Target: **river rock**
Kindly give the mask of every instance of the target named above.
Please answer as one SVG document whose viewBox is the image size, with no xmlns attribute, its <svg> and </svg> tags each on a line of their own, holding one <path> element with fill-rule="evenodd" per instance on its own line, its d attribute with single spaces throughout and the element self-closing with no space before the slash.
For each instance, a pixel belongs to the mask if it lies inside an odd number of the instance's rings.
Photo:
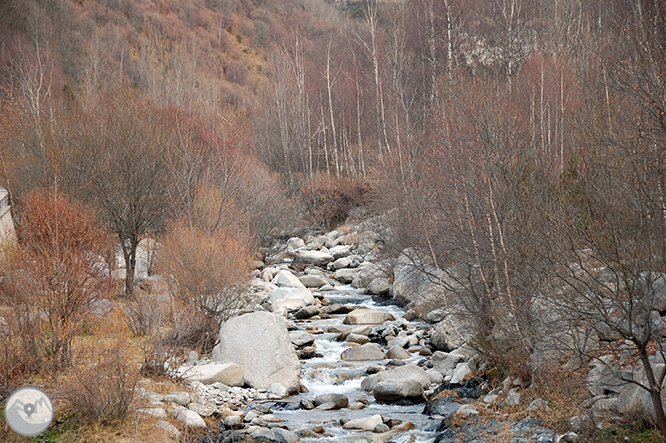
<svg viewBox="0 0 666 443">
<path fill-rule="evenodd" d="M 344 429 L 354 430 L 361 431 L 373 431 L 377 425 L 384 423 L 381 414 L 376 414 L 370 417 L 354 419 L 347 421 L 343 426 Z"/>
<path fill-rule="evenodd" d="M 423 389 L 427 389 L 430 385 L 430 378 L 424 370 L 414 364 L 408 364 L 403 366 L 397 367 L 368 376 L 362 381 L 361 388 L 367 391 L 372 391 L 378 383 L 388 380 L 404 380 L 409 379 L 418 381 L 422 385 Z"/>
<path fill-rule="evenodd" d="M 288 396 L 289 392 L 287 388 L 281 383 L 273 383 L 268 387 L 269 392 L 280 398 L 284 398 Z"/>
<path fill-rule="evenodd" d="M 403 348 L 399 346 L 391 346 L 393 347 L 389 348 L 386 354 L 388 359 L 407 359 L 411 357 L 411 355 L 408 351 Z"/>
<path fill-rule="evenodd" d="M 283 384 L 291 394 L 298 392 L 300 387 L 300 362 L 292 344 L 285 320 L 275 315 L 265 312 L 254 312 L 230 319 L 221 325 L 219 336 L 221 342 L 213 349 L 212 359 L 218 362 L 239 364 L 244 370 L 245 382 L 252 387 L 258 389 L 266 389 L 273 383 L 278 382 Z"/>
<path fill-rule="evenodd" d="M 268 300 L 272 303 L 279 300 L 289 299 L 290 300 L 302 300 L 305 305 L 311 305 L 315 304 L 315 300 L 310 290 L 304 287 L 302 288 L 296 288 L 282 287 L 272 292 Z"/>
<path fill-rule="evenodd" d="M 296 312 L 294 313 L 294 317 L 301 320 L 303 319 L 307 319 L 314 316 L 319 314 L 319 309 L 317 306 L 311 305 L 313 306 L 307 306 L 300 309 Z"/>
<path fill-rule="evenodd" d="M 230 429 L 235 429 L 240 428 L 242 424 L 242 420 L 240 416 L 226 416 L 223 421 L 226 427 Z"/>
<path fill-rule="evenodd" d="M 435 384 L 440 385 L 443 381 L 443 377 L 442 373 L 435 369 L 427 369 L 426 372 L 430 378 L 431 384 Z"/>
<path fill-rule="evenodd" d="M 346 269 L 340 269 L 336 271 L 333 277 L 340 282 L 347 284 L 352 282 L 358 275 L 358 270 L 353 269 L 344 268 Z"/>
<path fill-rule="evenodd" d="M 337 409 L 346 408 L 348 405 L 348 399 L 345 395 L 332 393 L 330 394 L 325 394 L 315 397 L 314 402 L 315 407 L 318 407 L 323 404 L 332 403 L 335 407 L 331 409 Z"/>
<path fill-rule="evenodd" d="M 333 258 L 337 260 L 338 259 L 349 255 L 351 251 L 351 246 L 349 245 L 337 245 L 335 246 L 330 248 L 329 251 Z"/>
<path fill-rule="evenodd" d="M 293 237 L 288 239 L 287 244 L 287 248 L 292 251 L 296 251 L 302 249 L 306 247 L 306 245 L 303 239 L 297 237 Z"/>
<path fill-rule="evenodd" d="M 295 346 L 300 347 L 306 346 L 312 344 L 315 340 L 314 336 L 306 332 L 302 331 L 293 331 L 289 333 L 291 341 Z"/>
<path fill-rule="evenodd" d="M 322 311 L 323 310 L 326 314 L 345 314 L 349 313 L 353 311 L 352 307 L 336 303 L 323 307 Z"/>
<path fill-rule="evenodd" d="M 369 343 L 370 339 L 365 335 L 358 334 L 354 333 L 350 333 L 346 336 L 345 341 L 352 343 L 362 344 Z"/>
<path fill-rule="evenodd" d="M 471 341 L 474 336 L 474 325 L 471 319 L 461 314 L 456 313 L 452 313 L 434 326 L 430 340 L 433 347 L 438 350 L 445 351 L 451 351 L 456 349 Z"/>
<path fill-rule="evenodd" d="M 286 270 L 280 270 L 275 276 L 271 282 L 272 283 L 280 287 L 299 288 L 305 288 L 305 286 L 300 279 L 293 275 L 290 271 Z"/>
<path fill-rule="evenodd" d="M 325 268 L 328 263 L 333 261 L 334 259 L 332 255 L 326 252 L 318 251 L 304 251 L 297 253 L 291 265 L 295 269 L 302 268 L 306 266 L 316 266 Z"/>
<path fill-rule="evenodd" d="M 437 351 L 432 354 L 431 360 L 433 364 L 433 369 L 438 371 L 444 375 L 451 375 L 453 371 L 456 367 L 458 363 L 464 361 L 464 357 L 462 355 L 444 352 L 440 351 Z"/>
<path fill-rule="evenodd" d="M 368 294 L 377 295 L 388 293 L 390 289 L 390 283 L 388 279 L 384 277 L 380 277 L 372 280 L 368 285 L 366 291 Z"/>
<path fill-rule="evenodd" d="M 370 252 L 380 252 L 383 248 L 384 244 L 382 239 L 380 235 L 372 231 L 366 230 L 360 234 L 358 241 L 357 247 L 357 251 L 359 255 L 364 255 Z"/>
<path fill-rule="evenodd" d="M 197 413 L 202 417 L 206 417 L 210 416 L 215 413 L 216 409 L 212 404 L 206 403 L 199 403 L 193 402 L 188 405 L 188 409 Z"/>
<path fill-rule="evenodd" d="M 243 368 L 233 363 L 209 363 L 198 365 L 184 365 L 177 369 L 181 377 L 189 381 L 197 381 L 207 385 L 218 382 L 230 386 L 243 386 L 244 382 L 244 373 Z"/>
<path fill-rule="evenodd" d="M 182 422 L 187 426 L 197 428 L 206 428 L 207 426 L 205 422 L 201 416 L 197 413 L 189 409 L 185 408 L 180 408 L 176 416 L 176 419 Z"/>
<path fill-rule="evenodd" d="M 150 415 L 159 418 L 167 418 L 167 414 L 165 410 L 163 408 L 159 408 L 155 407 L 156 408 L 142 408 L 136 409 L 136 412 L 142 414 Z"/>
<path fill-rule="evenodd" d="M 345 268 L 351 268 L 354 263 L 354 259 L 351 257 L 343 257 L 336 260 L 331 264 L 328 266 L 334 270 L 339 270 Z"/>
<path fill-rule="evenodd" d="M 359 288 L 366 288 L 374 279 L 382 277 L 386 277 L 389 273 L 390 266 L 390 262 L 383 262 L 379 263 L 372 263 L 365 266 L 359 269 L 359 273 L 356 279 L 352 282 L 352 286 Z"/>
<path fill-rule="evenodd" d="M 300 276 L 299 279 L 304 286 L 310 288 L 319 288 L 327 284 L 328 284 L 328 279 L 324 275 L 316 274 L 305 274 L 307 275 Z"/>
<path fill-rule="evenodd" d="M 343 322 L 345 324 L 353 325 L 376 324 L 382 324 L 387 321 L 391 321 L 395 320 L 392 314 L 384 311 L 368 309 L 356 309 L 347 315 Z"/>
<path fill-rule="evenodd" d="M 373 390 L 373 395 L 378 402 L 389 403 L 393 403 L 402 400 L 410 400 L 415 401 L 420 400 L 423 396 L 423 386 L 419 381 L 412 379 L 406 379 L 400 380 L 394 379 L 390 379 L 376 384 Z"/>
<path fill-rule="evenodd" d="M 385 359 L 384 353 L 379 345 L 374 343 L 366 343 L 366 344 L 349 348 L 343 351 L 340 358 L 347 361 L 360 361 L 381 360 Z"/>
<path fill-rule="evenodd" d="M 176 392 L 172 392 L 164 396 L 164 401 L 174 403 L 182 406 L 186 406 L 192 401 L 192 397 L 190 393 L 182 391 L 178 391 Z"/>
<path fill-rule="evenodd" d="M 266 438 L 275 442 L 280 443 L 295 443 L 300 442 L 300 437 L 296 434 L 290 431 L 275 427 L 277 428 L 272 428 L 263 435 Z"/>
<path fill-rule="evenodd" d="M 464 381 L 467 376 L 472 372 L 467 361 L 462 363 L 458 363 L 451 376 L 450 384 L 458 384 Z"/>
<path fill-rule="evenodd" d="M 306 307 L 305 301 L 298 299 L 281 299 L 271 303 L 270 312 L 274 313 L 281 316 L 286 317 L 288 313 L 295 312 L 301 309 Z"/>
</svg>

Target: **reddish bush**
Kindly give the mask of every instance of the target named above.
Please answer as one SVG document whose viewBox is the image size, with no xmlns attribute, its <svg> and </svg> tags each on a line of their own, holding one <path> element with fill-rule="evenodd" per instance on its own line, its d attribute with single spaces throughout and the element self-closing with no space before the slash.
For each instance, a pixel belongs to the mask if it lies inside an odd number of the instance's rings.
<svg viewBox="0 0 666 443">
<path fill-rule="evenodd" d="M 368 202 L 369 188 L 366 183 L 343 178 L 338 179 L 327 175 L 318 175 L 303 186 L 302 191 L 307 209 L 313 222 L 325 229 L 329 229 L 340 223 L 344 222 L 350 210 L 356 207 L 363 206 Z"/>
</svg>

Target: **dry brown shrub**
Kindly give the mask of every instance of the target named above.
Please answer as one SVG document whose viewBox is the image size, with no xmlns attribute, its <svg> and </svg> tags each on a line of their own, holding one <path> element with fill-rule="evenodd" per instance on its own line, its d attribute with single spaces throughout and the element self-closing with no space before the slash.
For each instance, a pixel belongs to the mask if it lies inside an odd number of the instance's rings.
<svg viewBox="0 0 666 443">
<path fill-rule="evenodd" d="M 107 423 L 125 419 L 132 409 L 136 384 L 138 380 L 138 367 L 132 363 L 126 354 L 122 341 L 118 343 L 107 349 L 103 349 L 90 363 L 78 365 L 72 368 L 74 375 L 68 382 L 62 386 L 62 396 L 78 416 L 86 422 L 93 423 Z"/>
<path fill-rule="evenodd" d="M 365 183 L 344 178 L 337 178 L 322 174 L 316 176 L 305 184 L 302 189 L 303 195 L 307 209 L 313 222 L 324 228 L 329 229 L 345 221 L 351 209 L 365 205 L 369 196 L 369 186 Z"/>
</svg>

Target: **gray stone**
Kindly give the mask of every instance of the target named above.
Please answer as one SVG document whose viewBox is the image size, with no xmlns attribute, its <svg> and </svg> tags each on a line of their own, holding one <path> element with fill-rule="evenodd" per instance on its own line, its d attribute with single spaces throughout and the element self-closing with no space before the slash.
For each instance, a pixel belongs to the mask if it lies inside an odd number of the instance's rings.
<svg viewBox="0 0 666 443">
<path fill-rule="evenodd" d="M 342 352 L 341 357 L 342 360 L 351 361 L 361 361 L 382 360 L 386 358 L 380 346 L 374 343 L 366 343 L 366 344 L 349 348 Z"/>
<path fill-rule="evenodd" d="M 369 343 L 370 339 L 365 335 L 358 334 L 354 333 L 349 333 L 345 339 L 345 341 L 353 343 L 362 344 Z"/>
<path fill-rule="evenodd" d="M 228 416 L 224 418 L 224 423 L 227 428 L 232 429 L 240 428 L 242 425 L 242 421 L 240 416 L 232 415 Z"/>
<path fill-rule="evenodd" d="M 364 335 L 364 336 L 368 336 L 373 332 L 373 328 L 370 326 L 358 326 L 356 327 L 351 329 L 350 333 Z"/>
<path fill-rule="evenodd" d="M 329 252 L 333 257 L 334 259 L 338 259 L 349 255 L 351 250 L 351 246 L 349 245 L 337 245 L 335 246 L 330 248 Z"/>
<path fill-rule="evenodd" d="M 207 385 L 218 382 L 230 386 L 243 386 L 244 382 L 244 373 L 243 368 L 238 365 L 231 363 L 213 363 L 197 365 L 185 365 L 178 368 L 177 370 L 181 377 L 189 381 L 197 381 Z"/>
<path fill-rule="evenodd" d="M 388 279 L 384 277 L 380 277 L 372 280 L 367 286 L 366 291 L 369 294 L 378 295 L 388 293 L 390 289 L 390 283 Z"/>
<path fill-rule="evenodd" d="M 390 264 L 387 262 L 380 263 L 375 263 L 369 264 L 360 268 L 359 271 L 358 277 L 352 281 L 352 286 L 359 288 L 365 288 L 375 279 L 381 277 L 385 277 L 389 274 Z"/>
<path fill-rule="evenodd" d="M 622 388 L 625 384 L 621 379 L 621 375 L 617 369 L 613 367 L 611 363 L 614 357 L 611 355 L 605 355 L 594 360 L 590 363 L 591 369 L 587 378 L 587 387 L 592 396 L 604 395 L 607 391 L 615 393 L 619 393 Z"/>
<path fill-rule="evenodd" d="M 433 368 L 437 370 L 441 373 L 445 375 L 451 375 L 453 371 L 459 363 L 463 361 L 464 357 L 460 355 L 438 351 L 437 351 L 432 354 L 431 360 L 433 364 Z"/>
<path fill-rule="evenodd" d="M 272 302 L 270 307 L 270 311 L 275 314 L 284 317 L 286 317 L 288 313 L 292 313 L 306 307 L 306 303 L 302 300 L 298 299 L 280 299 Z"/>
<path fill-rule="evenodd" d="M 202 417 L 206 417 L 210 416 L 215 413 L 216 409 L 212 404 L 206 403 L 199 403 L 193 402 L 188 405 L 188 409 L 197 413 Z"/>
<path fill-rule="evenodd" d="M 315 300 L 310 290 L 306 288 L 299 288 L 281 287 L 271 293 L 269 300 L 272 303 L 279 300 L 289 299 L 292 300 L 302 300 L 305 305 L 311 305 L 315 304 Z"/>
<path fill-rule="evenodd" d="M 303 251 L 297 253 L 292 263 L 292 267 L 296 269 L 300 267 L 311 266 L 325 267 L 328 263 L 334 260 L 333 256 L 329 253 L 320 251 Z"/>
<path fill-rule="evenodd" d="M 379 414 L 372 415 L 374 416 L 348 420 L 343 426 L 344 429 L 354 430 L 361 431 L 373 431 L 377 425 L 382 424 L 383 422 L 382 416 Z"/>
<path fill-rule="evenodd" d="M 427 369 L 426 372 L 430 378 L 431 384 L 441 384 L 443 381 L 443 375 L 438 371 L 434 369 Z"/>
<path fill-rule="evenodd" d="M 301 347 L 313 344 L 315 340 L 314 336 L 306 332 L 302 331 L 293 331 L 289 333 L 291 341 L 296 347 Z"/>
<path fill-rule="evenodd" d="M 344 324 L 354 325 L 373 324 L 382 324 L 387 321 L 391 321 L 396 320 L 390 313 L 383 311 L 368 309 L 358 309 L 349 313 L 343 321 Z"/>
<path fill-rule="evenodd" d="M 295 276 L 291 272 L 287 270 L 280 270 L 274 277 L 271 283 L 272 283 L 280 287 L 297 288 L 305 288 L 305 285 Z"/>
<path fill-rule="evenodd" d="M 349 269 L 345 268 L 345 269 L 338 269 L 332 277 L 342 283 L 347 284 L 352 282 L 358 275 L 358 271 L 354 269 Z"/>
<path fill-rule="evenodd" d="M 315 407 L 328 403 L 331 403 L 335 406 L 331 409 L 337 409 L 346 408 L 348 405 L 348 399 L 345 395 L 332 393 L 330 394 L 325 394 L 315 397 L 314 402 Z"/>
<path fill-rule="evenodd" d="M 296 237 L 291 237 L 287 242 L 287 246 L 289 250 L 294 251 L 305 248 L 305 243 L 303 239 Z"/>
<path fill-rule="evenodd" d="M 219 336 L 220 342 L 212 351 L 212 360 L 227 363 L 235 363 L 243 367 L 245 374 L 245 383 L 257 389 L 266 389 L 273 383 L 277 382 L 281 383 L 291 392 L 295 393 L 299 391 L 300 385 L 300 362 L 292 344 L 284 319 L 272 314 L 264 312 L 255 312 L 230 319 L 221 325 Z"/>
<path fill-rule="evenodd" d="M 317 306 L 313 305 L 311 306 L 307 306 L 300 309 L 294 313 L 294 317 L 297 319 L 307 319 L 314 316 L 319 314 L 319 309 Z"/>
<path fill-rule="evenodd" d="M 394 379 L 390 379 L 376 384 L 373 390 L 373 395 L 377 401 L 387 403 L 393 403 L 404 399 L 411 400 L 421 399 L 423 395 L 423 386 L 419 381 L 411 379 L 406 379 L 400 380 Z"/>
<path fill-rule="evenodd" d="M 272 440 L 279 443 L 295 443 L 300 442 L 300 437 L 296 434 L 287 430 L 275 427 L 266 432 L 263 436 L 268 439 Z"/>
<path fill-rule="evenodd" d="M 474 325 L 470 318 L 469 318 L 460 311 L 453 312 L 453 307 L 452 312 L 443 320 L 436 324 L 432 332 L 431 339 L 431 343 L 435 349 L 443 351 L 450 351 L 458 348 L 470 342 L 474 336 L 475 332 Z"/>
<path fill-rule="evenodd" d="M 166 395 L 163 400 L 167 402 L 175 403 L 182 406 L 187 406 L 192 400 L 191 393 L 182 391 L 176 391 L 178 392 L 173 392 Z"/>
<path fill-rule="evenodd" d="M 521 396 L 521 395 L 516 388 L 509 390 L 506 399 L 504 403 L 508 406 L 517 406 L 520 404 Z"/>
<path fill-rule="evenodd" d="M 389 431 L 389 426 L 383 423 L 376 425 L 375 428 L 373 430 L 374 433 L 383 433 Z"/>
<path fill-rule="evenodd" d="M 548 404 L 549 403 L 541 398 L 535 398 L 530 404 L 527 409 L 528 412 L 535 412 L 541 410 L 547 410 L 549 409 Z"/>
<path fill-rule="evenodd" d="M 475 416 L 479 414 L 479 410 L 475 407 L 472 405 L 467 404 L 460 406 L 455 412 L 455 416 L 460 417 L 466 419 Z"/>
<path fill-rule="evenodd" d="M 393 347 L 389 348 L 386 354 L 388 359 L 407 359 L 411 357 L 411 354 L 403 348 L 398 346 L 391 346 Z"/>
<path fill-rule="evenodd" d="M 176 419 L 183 422 L 187 426 L 197 428 L 206 428 L 207 426 L 205 422 L 201 416 L 197 413 L 189 409 L 181 408 L 178 412 Z"/>
<path fill-rule="evenodd" d="M 360 255 L 364 255 L 370 252 L 381 252 L 384 246 L 383 241 L 380 235 L 372 231 L 366 230 L 360 234 L 357 246 L 357 253 Z"/>
<path fill-rule="evenodd" d="M 363 380 L 361 386 L 362 390 L 373 391 L 376 384 L 388 380 L 404 380 L 409 379 L 418 381 L 422 385 L 423 389 L 427 389 L 430 385 L 430 378 L 424 370 L 414 364 L 408 364 L 403 366 L 397 367 L 384 371 L 370 375 Z"/>
<path fill-rule="evenodd" d="M 354 263 L 354 259 L 351 257 L 343 257 L 336 260 L 329 265 L 329 269 L 332 268 L 332 270 L 338 270 L 346 268 L 351 268 Z"/>
<path fill-rule="evenodd" d="M 464 381 L 471 372 L 468 362 L 458 363 L 452 375 L 450 382 L 452 384 L 458 384 Z"/>
<path fill-rule="evenodd" d="M 282 384 L 278 382 L 271 384 L 268 389 L 270 393 L 274 394 L 275 395 L 280 398 L 284 398 L 288 396 L 289 392 L 287 388 Z"/>
<path fill-rule="evenodd" d="M 299 278 L 302 283 L 305 287 L 312 288 L 319 288 L 329 283 L 327 278 L 323 275 L 312 274 L 308 274 L 300 277 Z"/>
</svg>

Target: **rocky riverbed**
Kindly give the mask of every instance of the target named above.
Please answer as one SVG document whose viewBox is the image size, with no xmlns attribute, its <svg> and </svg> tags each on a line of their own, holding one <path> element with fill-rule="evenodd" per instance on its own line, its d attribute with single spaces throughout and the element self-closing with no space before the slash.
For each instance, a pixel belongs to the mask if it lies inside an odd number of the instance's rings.
<svg viewBox="0 0 666 443">
<path fill-rule="evenodd" d="M 155 405 L 142 412 L 166 417 L 165 405 L 171 405 L 171 415 L 191 427 L 208 427 L 202 417 L 219 417 L 219 428 L 210 430 L 204 441 L 235 441 L 239 438 L 285 442 L 325 440 L 333 442 L 415 442 L 494 441 L 501 434 L 505 441 L 568 441 L 531 418 L 517 422 L 487 420 L 497 405 L 518 405 L 526 392 L 523 380 L 507 379 L 501 388 L 492 389 L 481 376 L 486 362 L 452 329 L 426 322 L 413 311 L 396 306 L 389 294 L 396 279 L 386 271 L 393 268 L 377 260 L 382 244 L 380 236 L 370 231 L 361 234 L 336 232 L 305 239 L 295 237 L 273 252 L 255 273 L 252 288 L 255 303 L 242 314 L 224 323 L 220 330 L 220 341 L 208 360 L 191 353 L 188 363 L 172 369 L 174 374 L 187 380 L 192 392 L 176 392 L 163 397 L 143 389 L 142 395 Z M 529 406 L 534 410 L 548 406 L 537 399 Z M 409 290 L 402 280 L 401 293 Z"/>
</svg>

